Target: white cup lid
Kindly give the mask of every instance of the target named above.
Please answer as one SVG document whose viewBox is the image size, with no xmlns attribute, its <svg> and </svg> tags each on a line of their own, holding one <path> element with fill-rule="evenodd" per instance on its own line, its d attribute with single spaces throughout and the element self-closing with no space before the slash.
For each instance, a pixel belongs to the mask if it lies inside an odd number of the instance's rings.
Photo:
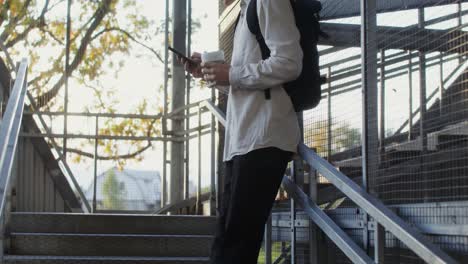
<svg viewBox="0 0 468 264">
<path fill-rule="evenodd" d="M 206 52 L 202 53 L 201 58 L 203 63 L 204 62 L 223 61 L 225 60 L 224 55 L 224 51 L 220 50 L 218 51 L 210 52 Z"/>
</svg>

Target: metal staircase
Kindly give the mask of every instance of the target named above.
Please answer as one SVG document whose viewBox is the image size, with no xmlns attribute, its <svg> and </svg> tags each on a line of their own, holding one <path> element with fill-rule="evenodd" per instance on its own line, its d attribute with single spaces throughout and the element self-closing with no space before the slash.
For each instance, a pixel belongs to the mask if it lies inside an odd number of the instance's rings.
<svg viewBox="0 0 468 264">
<path fill-rule="evenodd" d="M 26 76 L 27 62 L 23 61 L 17 74 L 17 78 L 0 131 L 0 141 L 1 202 L 0 221 L 3 225 L 3 263 L 207 263 L 214 230 L 215 218 L 194 216 L 127 215 L 25 213 L 16 213 L 11 211 L 9 206 L 14 159 L 19 135 L 19 130 L 23 113 L 26 90 Z M 381 228 L 388 231 L 405 244 L 407 248 L 429 263 L 457 263 L 452 258 L 376 198 L 368 193 L 345 174 L 319 156 L 311 149 L 301 143 L 298 154 L 293 163 L 291 176 L 284 178 L 283 185 L 292 199 L 291 222 L 296 223 L 295 206 L 296 202 L 311 221 L 313 228 L 320 228 L 353 263 L 374 263 L 370 256 L 329 216 L 317 205 L 316 194 L 308 196 L 299 186 L 304 177 L 302 166 L 304 161 L 358 206 L 372 219 L 375 226 L 376 242 Z M 224 114 L 210 101 L 205 101 L 194 106 L 209 110 L 221 124 L 225 124 Z M 438 138 L 442 147 L 447 145 L 446 140 Z M 289 251 L 295 255 L 294 243 Z M 319 243 L 312 238 L 312 242 Z"/>
<path fill-rule="evenodd" d="M 215 217 L 191 216 L 164 216 L 130 215 L 66 214 L 29 213 L 12 213 L 11 224 L 6 240 L 9 245 L 4 259 L 5 263 L 32 263 L 36 264 L 51 263 L 84 263 L 88 264 L 103 263 L 159 263 L 207 263 L 212 239 L 215 221 Z"/>
</svg>

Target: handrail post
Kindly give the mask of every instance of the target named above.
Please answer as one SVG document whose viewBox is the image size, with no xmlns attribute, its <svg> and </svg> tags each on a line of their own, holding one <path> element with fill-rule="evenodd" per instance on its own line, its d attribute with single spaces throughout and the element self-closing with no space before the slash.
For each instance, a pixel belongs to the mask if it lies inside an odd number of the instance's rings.
<svg viewBox="0 0 468 264">
<path fill-rule="evenodd" d="M 270 213 L 270 216 L 267 221 L 265 228 L 264 244 L 265 250 L 265 264 L 272 264 L 272 216 Z"/>
<path fill-rule="evenodd" d="M 161 208 L 165 207 L 167 200 L 167 151 L 168 147 L 167 136 L 167 125 L 168 101 L 168 82 L 169 68 L 168 64 L 169 60 L 168 48 L 169 42 L 169 0 L 165 0 L 165 26 L 164 41 L 165 45 L 164 54 L 164 82 L 163 117 L 161 121 L 162 123 L 162 133 L 164 138 L 163 145 L 163 173 L 161 183 Z"/>
<path fill-rule="evenodd" d="M 439 103 L 440 116 L 442 119 L 443 111 L 443 105 L 444 87 L 444 75 L 443 70 L 444 72 L 443 63 L 443 54 L 444 53 L 440 52 L 439 71 L 440 84 L 439 91 L 440 100 Z"/>
<path fill-rule="evenodd" d="M 296 207 L 294 199 L 290 196 L 290 235 L 291 240 L 290 244 L 291 250 L 290 249 L 291 254 L 290 263 L 292 264 L 296 264 L 296 228 L 295 224 L 296 220 Z M 295 157 L 291 167 L 291 181 L 296 184 L 296 178 L 295 167 L 297 158 Z"/>
<path fill-rule="evenodd" d="M 327 157 L 328 161 L 331 161 L 332 149 L 332 105 L 331 107 L 332 101 L 332 89 L 331 80 L 332 74 L 331 67 L 328 67 L 327 72 L 328 93 L 327 94 L 327 120 L 328 118 L 327 127 Z"/>
<path fill-rule="evenodd" d="M 198 171 L 197 192 L 196 213 L 197 214 L 203 214 L 201 200 L 201 186 L 202 168 L 202 164 L 201 160 L 202 152 L 201 150 L 202 146 L 202 141 L 201 126 L 202 122 L 201 121 L 202 113 L 201 109 L 203 108 L 199 105 L 198 112 Z"/>
<path fill-rule="evenodd" d="M 99 118 L 97 115 L 95 121 L 96 123 L 95 128 L 95 132 L 96 138 L 95 136 L 94 162 L 94 183 L 93 196 L 92 213 L 96 213 L 97 207 L 97 173 L 98 149 L 98 143 L 99 127 L 98 122 L 99 124 Z"/>
<path fill-rule="evenodd" d="M 408 127 L 409 125 L 408 132 L 408 141 L 412 140 L 413 134 L 413 86 L 413 82 L 412 63 L 413 65 L 412 59 L 412 55 L 411 51 L 408 51 L 409 56 L 408 63 L 408 75 L 409 95 L 409 102 L 408 100 L 409 106 L 409 110 Z"/>
<path fill-rule="evenodd" d="M 303 162 L 302 158 L 298 155 L 294 155 L 291 166 L 291 180 L 296 184 L 302 189 L 304 182 L 304 169 Z M 297 256 L 296 255 L 297 251 L 296 244 L 297 236 L 296 231 L 296 205 L 295 201 L 291 197 L 291 214 L 290 218 L 291 228 L 291 264 L 295 264 L 297 260 Z M 301 143 L 303 140 L 303 112 L 298 112 L 300 113 L 296 113 L 300 131 L 301 139 Z"/>
<path fill-rule="evenodd" d="M 313 220 L 309 220 L 309 264 L 318 264 L 318 229 Z M 317 175 L 316 170 L 312 167 L 310 167 L 308 175 L 309 191 L 309 196 L 312 202 L 316 204 L 318 199 L 317 180 Z"/>
<path fill-rule="evenodd" d="M 215 147 L 216 141 L 216 122 L 215 118 L 212 114 L 211 117 L 211 165 L 211 180 L 210 203 L 210 216 L 214 216 L 218 214 L 217 209 L 221 208 L 220 207 L 220 203 L 222 203 L 217 199 L 216 176 L 216 157 L 215 153 L 216 149 Z M 212 103 L 215 104 L 215 100 L 216 98 L 215 93 L 215 89 L 212 89 L 211 98 Z"/>
</svg>

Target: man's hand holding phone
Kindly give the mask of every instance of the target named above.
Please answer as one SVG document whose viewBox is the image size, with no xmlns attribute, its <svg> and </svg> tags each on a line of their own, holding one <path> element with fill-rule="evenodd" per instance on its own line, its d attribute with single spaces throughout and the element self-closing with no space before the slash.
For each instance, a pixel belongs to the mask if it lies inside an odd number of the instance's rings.
<svg viewBox="0 0 468 264">
<path fill-rule="evenodd" d="M 177 56 L 179 63 L 183 64 L 186 71 L 190 73 L 193 77 L 197 78 L 201 78 L 203 77 L 201 65 L 201 54 L 197 52 L 194 52 L 190 58 L 190 60 L 181 56 Z"/>
</svg>

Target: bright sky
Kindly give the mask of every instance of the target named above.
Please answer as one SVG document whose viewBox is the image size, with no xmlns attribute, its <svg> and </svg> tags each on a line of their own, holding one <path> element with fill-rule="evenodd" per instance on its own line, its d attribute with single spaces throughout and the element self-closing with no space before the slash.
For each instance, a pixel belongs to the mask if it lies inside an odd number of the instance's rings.
<svg viewBox="0 0 468 264">
<path fill-rule="evenodd" d="M 162 99 L 162 95 L 159 91 L 159 87 L 163 84 L 164 78 L 163 64 L 159 63 L 154 57 L 142 56 L 144 57 L 124 57 L 126 65 L 117 77 L 109 76 L 100 78 L 107 88 L 115 88 L 117 97 L 121 101 L 117 108 L 119 113 L 129 113 L 140 102 L 145 98 L 149 101 Z M 192 37 L 192 50 L 198 52 L 218 50 L 218 0 L 193 0 L 193 19 L 200 19 L 201 27 Z M 143 162 L 129 162 L 127 168 L 142 170 L 156 170 L 162 174 L 162 143 L 156 142 L 154 148 L 145 152 Z M 91 91 L 76 84 L 70 86 L 70 111 L 81 111 L 86 103 L 93 99 Z M 142 14 L 149 18 L 157 20 L 164 19 L 165 5 L 164 0 L 139 0 L 138 4 L 142 6 Z M 91 159 L 87 159 L 88 162 L 78 164 L 70 163 L 73 170 L 81 185 L 87 188 L 93 179 L 93 163 Z M 73 127 L 68 130 L 83 132 L 87 134 L 94 134 L 94 119 L 70 118 L 69 124 Z M 203 177 L 202 185 L 209 185 L 209 164 L 210 160 L 208 138 L 203 137 L 204 154 Z M 192 146 L 190 168 L 191 181 L 196 182 L 197 166 L 196 146 L 198 142 L 192 141 Z M 210 90 L 206 89 L 200 91 L 195 88 L 192 92 L 192 100 L 195 101 L 199 99 L 208 98 Z M 98 162 L 98 175 L 114 165 L 110 162 Z M 153 45 L 163 45 L 163 35 L 159 41 Z M 141 52 L 141 47 L 135 47 L 136 53 Z M 153 109 L 149 114 L 158 114 L 157 110 Z M 62 126 L 56 128 L 61 131 Z"/>
</svg>

